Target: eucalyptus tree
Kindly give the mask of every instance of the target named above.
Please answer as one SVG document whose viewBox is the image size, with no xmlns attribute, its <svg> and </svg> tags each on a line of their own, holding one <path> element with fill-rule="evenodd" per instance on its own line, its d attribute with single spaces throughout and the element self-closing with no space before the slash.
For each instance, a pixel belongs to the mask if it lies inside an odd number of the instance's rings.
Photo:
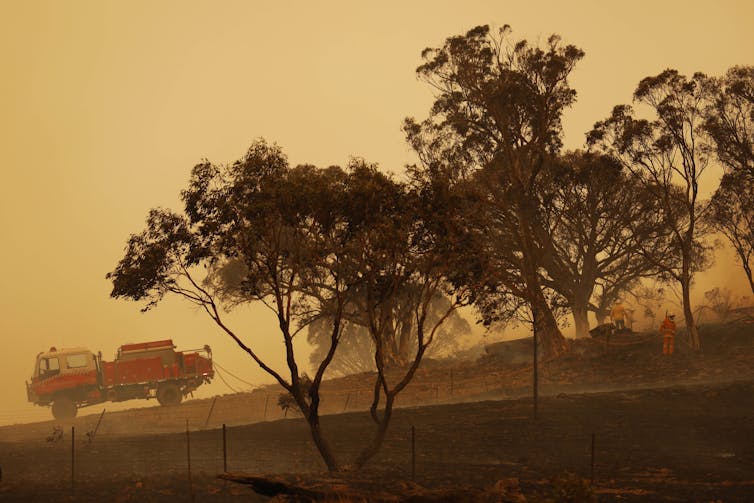
<svg viewBox="0 0 754 503">
<path fill-rule="evenodd" d="M 723 77 L 711 78 L 707 81 L 708 105 L 705 110 L 705 129 L 712 141 L 712 149 L 726 171 L 712 200 L 713 210 L 710 215 L 710 223 L 727 238 L 737 255 L 753 292 L 754 282 L 752 275 L 754 256 L 754 66 L 736 66 L 729 69 Z"/>
<path fill-rule="evenodd" d="M 107 277 L 113 281 L 112 297 L 146 301 L 145 310 L 154 307 L 167 295 L 177 295 L 200 307 L 252 360 L 284 388 L 309 425 L 312 438 L 328 469 L 335 472 L 351 465 L 359 468 L 378 452 L 388 427 L 397 395 L 409 383 L 440 326 L 465 300 L 463 293 L 446 287 L 443 263 L 437 250 L 442 239 L 435 240 L 407 187 L 380 173 L 376 167 L 356 160 L 344 170 L 338 167 L 322 169 L 307 165 L 291 168 L 280 148 L 260 140 L 252 145 L 244 157 L 231 165 L 218 165 L 205 161 L 194 167 L 187 189 L 182 194 L 185 207 L 182 214 L 160 209 L 150 210 L 145 230 L 130 237 L 124 256 Z M 344 335 L 344 321 L 354 317 L 365 321 L 374 345 L 373 357 L 377 371 L 370 414 L 375 424 L 374 434 L 352 464 L 341 464 L 320 426 L 320 385 Z M 254 348 L 274 334 L 240 333 L 226 324 L 225 312 L 250 302 L 265 305 L 275 316 L 288 370 L 282 373 L 261 359 Z M 303 371 L 293 341 L 314 322 L 326 324 L 329 333 L 311 379 Z M 414 347 L 403 367 L 395 369 L 387 351 L 397 340 L 406 311 L 411 313 Z M 429 319 L 431 301 L 442 295 L 452 299 L 439 316 Z"/>
<path fill-rule="evenodd" d="M 376 370 L 369 413 L 376 428 L 366 447 L 355 459 L 354 464 L 359 469 L 377 453 L 386 435 L 397 396 L 411 381 L 427 351 L 435 341 L 442 326 L 455 311 L 469 302 L 468 289 L 454 286 L 451 280 L 454 261 L 455 243 L 438 231 L 436 215 L 429 211 L 424 195 L 378 171 L 375 166 L 356 161 L 350 166 L 349 191 L 345 203 L 349 208 L 349 259 L 358 273 L 359 281 L 352 296 L 347 316 L 366 328 L 374 348 L 373 359 Z M 408 330 L 415 332 L 411 337 L 404 336 Z"/>
<path fill-rule="evenodd" d="M 568 84 L 568 76 L 585 53 L 574 45 L 564 45 L 558 36 L 552 35 L 543 47 L 531 45 L 525 40 L 513 41 L 508 25 L 494 34 L 487 26 L 479 26 L 462 35 L 448 38 L 441 47 L 425 49 L 422 54 L 424 63 L 416 69 L 419 78 L 428 83 L 436 95 L 428 117 L 420 122 L 408 118 L 403 126 L 409 142 L 419 155 L 422 164 L 416 170 L 424 170 L 427 177 L 449 177 L 451 186 L 462 179 L 477 178 L 483 191 L 472 224 L 485 229 L 490 241 L 477 243 L 482 247 L 473 254 L 488 253 L 487 259 L 469 258 L 469 262 L 485 263 L 482 272 L 488 275 L 487 281 L 474 280 L 477 285 L 486 285 L 475 297 L 477 306 L 491 299 L 486 293 L 498 296 L 503 304 L 516 305 L 515 297 L 522 298 L 535 317 L 535 332 L 547 356 L 555 356 L 567 351 L 568 347 L 548 303 L 540 277 L 547 238 L 543 207 L 548 202 L 542 188 L 553 160 L 562 146 L 562 113 L 575 101 L 576 93 Z"/>
<path fill-rule="evenodd" d="M 543 283 L 561 295 L 572 312 L 577 337 L 589 336 L 588 311 L 602 311 L 602 304 L 610 305 L 637 285 L 641 278 L 657 275 L 657 267 L 642 254 L 642 249 L 656 240 L 655 236 L 662 228 L 656 216 L 657 212 L 656 201 L 620 164 L 618 160 L 608 156 L 584 152 L 572 152 L 562 156 L 560 169 L 553 172 L 551 203 L 545 207 L 545 221 L 551 241 L 551 253 L 544 254 L 543 263 L 546 274 Z"/>
<path fill-rule="evenodd" d="M 691 347 L 697 350 L 701 348 L 690 299 L 694 274 L 708 265 L 703 239 L 709 230 L 704 218 L 710 205 L 700 197 L 699 186 L 709 164 L 709 155 L 704 143 L 704 110 L 706 102 L 705 83 L 706 77 L 700 73 L 688 78 L 671 69 L 641 80 L 634 93 L 634 101 L 648 108 L 654 116 L 653 120 L 637 118 L 632 108 L 626 105 L 616 106 L 608 119 L 596 123 L 588 138 L 590 146 L 616 156 L 659 204 L 668 239 L 662 249 L 645 247 L 644 252 L 666 276 L 680 286 L 685 321 Z"/>
<path fill-rule="evenodd" d="M 260 367 L 289 392 L 309 424 L 313 440 L 328 468 L 337 471 L 339 465 L 329 443 L 322 433 L 319 416 L 321 381 L 340 341 L 342 314 L 353 279 L 342 266 L 343 243 L 347 241 L 337 209 L 328 204 L 342 192 L 345 173 L 338 169 L 319 170 L 311 166 L 290 167 L 280 148 L 259 140 L 254 143 L 243 158 L 230 165 L 216 165 L 206 161 L 193 167 L 188 187 L 182 195 L 185 206 L 183 215 L 159 208 L 150 210 L 145 230 L 130 237 L 124 256 L 108 276 L 113 282 L 112 297 L 147 301 L 145 310 L 153 307 L 168 294 L 177 295 L 200 307 Z M 240 334 L 223 320 L 225 311 L 250 302 L 258 302 L 269 308 L 276 318 L 287 365 L 287 376 L 262 360 L 254 348 L 273 334 Z M 327 317 L 330 325 L 329 347 L 318 364 L 312 381 L 303 377 L 294 348 L 293 340 L 313 319 Z"/>
</svg>

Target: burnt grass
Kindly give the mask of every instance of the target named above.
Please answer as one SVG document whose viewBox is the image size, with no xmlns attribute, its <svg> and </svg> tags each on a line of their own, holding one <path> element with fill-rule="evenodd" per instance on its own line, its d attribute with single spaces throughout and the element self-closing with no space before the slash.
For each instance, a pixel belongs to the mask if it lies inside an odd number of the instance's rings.
<svg viewBox="0 0 754 503">
<path fill-rule="evenodd" d="M 300 486 L 345 484 L 360 489 L 364 501 L 387 488 L 398 496 L 402 487 L 421 494 L 421 489 L 460 488 L 460 492 L 410 501 L 477 501 L 480 489 L 488 489 L 501 480 L 514 489 L 510 500 L 499 496 L 497 501 L 754 501 L 754 325 L 740 323 L 709 327 L 702 332 L 703 353 L 693 355 L 680 341 L 677 355 L 662 359 L 655 336 L 637 335 L 614 338 L 608 350 L 602 340 L 578 341 L 571 356 L 542 365 L 543 386 L 536 420 L 533 416 L 533 401 L 526 387 L 531 384 L 531 367 L 501 362 L 491 355 L 473 363 L 455 365 L 454 403 L 425 404 L 421 390 L 445 379 L 448 367 L 432 361 L 413 389 L 416 405 L 408 403 L 396 410 L 383 448 L 362 472 L 327 476 L 302 418 L 288 418 L 250 424 L 234 424 L 227 428 L 228 470 L 235 473 L 267 474 Z M 72 488 L 70 425 L 64 425 L 63 439 L 55 441 L 23 433 L 35 425 L 19 425 L 0 428 L 0 501 L 269 501 L 245 486 L 216 478 L 223 470 L 222 431 L 216 422 L 224 420 L 221 413 L 208 428 L 191 430 L 191 480 L 189 484 L 186 433 L 175 426 L 170 434 L 139 429 L 137 420 L 151 409 L 122 412 L 119 420 L 136 427 L 103 429 L 91 443 L 86 440 L 84 418 L 77 419 L 75 484 Z M 364 410 L 323 416 L 322 425 L 341 461 L 352 459 L 367 440 L 373 424 Z M 415 484 L 411 482 L 411 427 L 415 427 Z M 474 387 L 480 375 L 486 376 L 485 385 Z M 353 386 L 354 376 L 342 381 L 344 387 Z M 592 434 L 594 438 L 594 464 L 592 469 Z"/>
</svg>

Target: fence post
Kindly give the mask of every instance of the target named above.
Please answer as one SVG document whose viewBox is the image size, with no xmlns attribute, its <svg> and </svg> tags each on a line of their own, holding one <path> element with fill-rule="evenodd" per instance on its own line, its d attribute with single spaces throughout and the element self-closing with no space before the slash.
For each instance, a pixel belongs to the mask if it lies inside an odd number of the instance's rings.
<svg viewBox="0 0 754 503">
<path fill-rule="evenodd" d="M 532 309 L 533 346 L 533 414 L 535 420 L 538 416 L 538 346 L 536 309 Z"/>
<path fill-rule="evenodd" d="M 212 401 L 210 409 L 204 425 L 204 429 L 206 429 L 214 408 L 217 398 L 217 396 L 215 396 Z"/>
<path fill-rule="evenodd" d="M 343 410 L 344 413 L 347 410 L 349 403 L 351 395 L 349 392 L 346 398 Z"/>
<path fill-rule="evenodd" d="M 227 424 L 223 423 L 222 428 L 223 451 L 223 469 L 224 473 L 227 473 L 227 454 L 226 431 L 226 425 Z"/>
<path fill-rule="evenodd" d="M 71 428 L 71 488 L 73 492 L 75 489 L 75 428 L 73 425 Z"/>
<path fill-rule="evenodd" d="M 413 424 L 411 427 L 411 477 L 412 481 L 415 481 L 416 464 L 415 447 L 415 427 Z"/>
<path fill-rule="evenodd" d="M 591 437 L 591 445 L 590 468 L 590 485 L 594 486 L 594 476 L 595 454 L 595 434 L 596 433 L 592 432 Z"/>
<path fill-rule="evenodd" d="M 186 418 L 186 429 L 187 451 L 188 478 L 188 484 L 190 497 L 192 502 L 194 501 L 194 496 L 192 480 L 191 465 L 190 443 L 189 422 Z"/>
<path fill-rule="evenodd" d="M 263 420 L 267 421 L 267 414 L 269 398 L 269 394 L 267 394 L 265 399 L 264 416 Z"/>
<path fill-rule="evenodd" d="M 454 391 L 454 383 L 453 374 L 453 370 L 451 367 L 450 372 L 450 396 L 453 397 Z"/>
<path fill-rule="evenodd" d="M 89 441 L 91 443 L 93 442 L 95 438 L 106 410 L 104 408 L 93 431 L 90 436 Z"/>
</svg>

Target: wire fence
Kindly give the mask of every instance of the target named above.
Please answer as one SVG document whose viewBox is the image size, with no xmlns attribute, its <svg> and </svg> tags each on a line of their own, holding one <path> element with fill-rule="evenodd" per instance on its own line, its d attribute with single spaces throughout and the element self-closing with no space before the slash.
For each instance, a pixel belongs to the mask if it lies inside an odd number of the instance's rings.
<svg viewBox="0 0 754 503">
<path fill-rule="evenodd" d="M 96 413 L 82 416 L 65 425 L 52 421 L 24 426 L 27 437 L 9 438 L 10 429 L 0 428 L 0 445 L 2 452 L 3 468 L 5 478 L 36 480 L 42 474 L 49 480 L 63 481 L 112 480 L 158 474 L 179 476 L 186 473 L 190 455 L 191 471 L 214 474 L 225 470 L 226 463 L 230 470 L 267 473 L 321 471 L 323 467 L 302 421 L 292 421 L 274 425 L 277 430 L 286 432 L 285 446 L 306 454 L 294 459 L 280 455 L 282 441 L 260 428 L 255 438 L 240 434 L 234 426 L 284 419 L 293 415 L 280 408 L 277 399 L 284 391 L 276 385 L 239 393 L 200 400 L 190 400 L 177 407 L 149 407 L 139 411 Z M 397 407 L 406 407 L 524 396 L 531 391 L 532 364 L 522 364 L 514 368 L 489 367 L 479 368 L 460 367 L 420 369 L 415 378 L 398 398 Z M 321 414 L 367 411 L 373 400 L 371 382 L 362 375 L 322 384 Z M 581 389 L 590 383 L 582 381 L 569 383 L 562 377 L 567 367 L 546 360 L 542 365 L 543 386 L 558 384 L 563 389 Z M 422 459 L 423 464 L 447 462 L 448 466 L 460 461 L 449 444 L 430 460 Z M 416 471 L 416 441 L 412 433 L 411 459 L 412 473 Z M 591 477 L 594 478 L 594 437 L 589 437 L 583 444 L 591 443 Z M 650 335 L 635 338 L 630 344 L 643 345 L 658 336 Z M 226 377 L 244 381 L 222 367 L 217 366 Z M 433 433 L 420 428 L 418 438 L 427 438 Z M 229 425 L 226 445 L 220 428 Z M 592 376 L 595 383 L 605 377 L 597 373 Z M 10 440 L 26 440 L 25 445 L 9 443 Z M 366 413 L 352 418 L 359 421 Z M 394 382 L 398 374 L 388 376 Z M 410 466 L 404 459 L 401 466 Z"/>
</svg>

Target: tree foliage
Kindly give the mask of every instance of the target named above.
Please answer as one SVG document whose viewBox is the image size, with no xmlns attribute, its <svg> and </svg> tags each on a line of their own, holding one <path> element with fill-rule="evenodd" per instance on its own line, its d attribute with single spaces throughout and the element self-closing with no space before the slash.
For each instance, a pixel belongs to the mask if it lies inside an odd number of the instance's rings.
<svg viewBox="0 0 754 503">
<path fill-rule="evenodd" d="M 660 74 L 641 80 L 634 93 L 634 101 L 649 107 L 654 115 L 654 120 L 636 118 L 633 109 L 626 105 L 616 106 L 608 119 L 597 123 L 588 136 L 589 144 L 619 159 L 659 204 L 667 235 L 665 242 L 660 246 L 654 241 L 652 249 L 645 247 L 644 255 L 654 261 L 668 277 L 681 285 L 684 316 L 692 348 L 699 349 L 700 345 L 690 300 L 690 294 L 694 273 L 708 265 L 707 254 L 702 239 L 708 232 L 704 217 L 709 205 L 700 199 L 699 184 L 709 164 L 709 157 L 702 141 L 704 129 L 703 114 L 706 100 L 704 75 L 696 74 L 690 79 L 673 70 L 666 70 Z M 669 252 L 658 254 L 658 249 Z"/>
<path fill-rule="evenodd" d="M 455 310 L 469 302 L 468 290 L 451 282 L 455 243 L 451 237 L 438 231 L 445 225 L 429 210 L 425 193 L 394 181 L 382 174 L 373 166 L 361 164 L 353 168 L 353 173 L 358 176 L 353 183 L 355 213 L 364 216 L 364 224 L 354 229 L 350 258 L 358 265 L 359 280 L 346 318 L 366 328 L 374 348 L 373 359 L 376 370 L 370 413 L 377 430 L 370 443 L 357 457 L 354 463 L 358 468 L 375 455 L 385 437 L 396 398 L 412 379 L 424 355 L 436 338 L 440 328 Z M 437 303 L 442 297 L 450 300 L 437 311 Z M 414 332 L 410 337 L 406 336 L 408 331 Z"/>
<path fill-rule="evenodd" d="M 553 176 L 552 202 L 547 208 L 545 223 L 551 240 L 543 260 L 546 276 L 544 283 L 563 297 L 570 308 L 574 318 L 577 337 L 587 336 L 589 327 L 587 316 L 588 311 L 603 311 L 627 291 L 633 288 L 641 278 L 657 274 L 657 267 L 642 255 L 642 248 L 653 242 L 661 227 L 657 219 L 657 205 L 651 194 L 633 179 L 633 175 L 625 170 L 617 160 L 608 156 L 582 152 L 572 152 L 561 157 L 561 167 Z"/>
<path fill-rule="evenodd" d="M 346 317 L 343 323 L 343 335 L 336 354 L 328 370 L 331 375 L 348 375 L 376 371 L 374 357 L 375 346 L 366 326 Z M 471 333 L 468 321 L 454 311 L 441 326 L 434 341 L 428 349 L 426 356 L 432 358 L 450 357 L 460 348 L 459 339 Z M 389 346 L 388 350 L 397 353 L 387 355 L 387 360 L 398 366 L 406 365 L 413 357 L 413 350 L 416 346 L 416 329 L 411 311 L 400 314 L 404 317 L 396 333 L 396 344 Z M 307 337 L 312 349 L 310 358 L 312 362 L 319 361 L 328 346 L 329 330 L 327 320 L 321 319 L 309 324 Z M 441 317 L 450 304 L 451 300 L 443 296 L 433 301 L 429 307 L 428 321 L 432 323 Z"/>
<path fill-rule="evenodd" d="M 712 199 L 712 210 L 709 217 L 711 224 L 726 237 L 736 253 L 743 268 L 751 289 L 754 294 L 754 278 L 752 271 L 754 264 L 754 178 L 748 176 L 743 172 L 733 172 L 724 175 L 719 187 Z"/>
<path fill-rule="evenodd" d="M 724 77 L 708 79 L 709 102 L 705 112 L 705 128 L 711 138 L 715 154 L 726 170 L 725 174 L 712 200 L 711 224 L 725 236 L 737 254 L 753 293 L 752 264 L 754 257 L 754 195 L 754 66 L 737 66 L 728 70 Z"/>
<path fill-rule="evenodd" d="M 424 51 L 416 74 L 435 91 L 435 99 L 425 120 L 405 119 L 403 131 L 421 161 L 408 169 L 406 181 L 398 181 L 362 159 L 353 159 L 347 167 L 290 166 L 280 147 L 256 140 L 242 158 L 228 165 L 203 161 L 195 166 L 183 195 L 183 213 L 157 208 L 149 212 L 144 230 L 129 237 L 123 258 L 107 276 L 113 282 L 112 296 L 143 302 L 145 311 L 157 306 L 166 295 L 178 295 L 202 309 L 245 353 L 284 388 L 282 405 L 298 407 L 309 426 L 314 442 L 330 471 L 343 468 L 319 426 L 320 386 L 328 367 L 344 373 L 374 369 L 370 416 L 374 424 L 373 434 L 352 464 L 359 468 L 376 454 L 385 437 L 397 395 L 407 386 L 433 345 L 453 344 L 457 308 L 473 303 L 484 323 L 529 320 L 547 358 L 560 355 L 569 349 L 556 321 L 565 308 L 572 310 L 579 336 L 588 331 L 587 310 L 600 314 L 623 293 L 632 290 L 643 276 L 676 282 L 681 287 L 684 313 L 692 347 L 700 348 L 690 298 L 694 274 L 709 265 L 704 239 L 712 225 L 726 236 L 736 250 L 754 292 L 751 265 L 754 250 L 754 67 L 732 67 L 724 77 L 711 79 L 699 73 L 688 78 L 671 69 L 640 81 L 633 101 L 651 110 L 651 119 L 639 118 L 629 105 L 619 105 L 587 135 L 591 152 L 562 153 L 562 115 L 577 99 L 568 79 L 585 52 L 553 35 L 541 46 L 513 39 L 508 25 L 495 32 L 481 25 Z M 225 323 L 225 313 L 245 303 L 262 303 L 275 316 L 286 363 L 285 372 L 274 369 L 254 351 L 259 340 L 274 334 L 239 334 Z M 727 170 L 711 204 L 701 199 L 699 184 L 713 155 Z M 293 339 L 307 331 L 313 346 L 311 378 L 301 370 Z M 653 302 L 661 290 L 639 295 Z"/>
<path fill-rule="evenodd" d="M 468 299 L 460 289 L 448 287 L 440 249 L 447 250 L 442 237 L 432 233 L 431 214 L 421 213 L 418 195 L 362 160 L 354 159 L 346 170 L 336 167 L 321 169 L 306 164 L 291 168 L 280 148 L 260 140 L 254 143 L 243 158 L 229 165 L 217 165 L 206 161 L 195 166 L 183 198 L 186 207 L 182 215 L 158 209 L 151 211 L 144 231 L 130 237 L 124 258 L 108 276 L 113 282 L 112 297 L 147 301 L 147 309 L 155 306 L 167 293 L 176 294 L 201 307 L 260 367 L 274 377 L 287 393 L 288 404 L 295 403 L 308 423 L 314 442 L 330 471 L 342 468 L 319 425 L 320 384 L 344 335 L 344 322 L 356 320 L 369 330 L 377 372 L 370 416 L 375 420 L 375 434 L 353 464 L 359 468 L 377 452 L 387 430 L 395 398 L 411 379 L 444 320 Z M 256 341 L 270 334 L 250 334 L 242 339 L 223 319 L 223 311 L 250 302 L 258 302 L 269 308 L 276 318 L 287 364 L 287 376 L 272 368 L 254 352 Z M 313 322 L 326 329 L 312 379 L 301 372 L 292 341 Z M 432 299 L 449 298 L 439 316 L 430 317 Z M 397 363 L 389 356 L 401 354 L 404 358 Z M 399 371 L 388 376 L 386 371 L 399 365 Z M 395 344 L 412 345 L 397 352 Z M 406 330 L 414 332 L 403 341 Z"/>
<path fill-rule="evenodd" d="M 342 215 L 329 202 L 342 190 L 345 173 L 338 169 L 319 170 L 311 166 L 290 167 L 280 148 L 260 140 L 251 146 L 244 157 L 230 165 L 217 165 L 204 161 L 193 168 L 188 187 L 182 194 L 185 205 L 184 216 L 158 209 L 150 212 L 146 230 L 130 237 L 124 258 L 108 276 L 113 282 L 112 297 L 148 301 L 147 308 L 153 307 L 168 293 L 177 294 L 199 306 L 261 367 L 292 395 L 310 426 L 313 438 L 328 467 L 336 470 L 337 462 L 319 426 L 319 386 L 339 341 L 341 316 L 348 291 L 354 280 L 343 266 L 344 245 L 347 241 Z M 277 319 L 288 368 L 286 377 L 261 359 L 253 349 L 254 343 L 248 344 L 223 321 L 223 310 L 248 302 L 260 302 L 269 308 Z M 326 315 L 331 321 L 330 345 L 311 383 L 301 378 L 292 340 L 315 318 Z M 267 334 L 253 334 L 259 339 Z"/>
<path fill-rule="evenodd" d="M 705 118 L 704 128 L 712 140 L 715 153 L 720 161 L 727 169 L 741 173 L 750 178 L 754 178 L 754 66 L 734 66 L 722 77 L 708 79 L 707 86 L 709 97 L 708 104 L 704 112 Z"/>
<path fill-rule="evenodd" d="M 563 45 L 558 35 L 551 36 L 544 47 L 533 46 L 525 40 L 512 41 L 508 25 L 493 34 L 487 26 L 479 26 L 462 35 L 448 38 L 442 47 L 423 50 L 424 63 L 416 69 L 418 76 L 436 90 L 436 97 L 427 119 L 420 123 L 408 118 L 404 125 L 408 140 L 419 155 L 424 178 L 453 188 L 458 182 L 476 179 L 480 195 L 472 224 L 479 230 L 477 239 L 470 240 L 479 246 L 473 255 L 489 255 L 480 261 L 469 256 L 469 262 L 480 262 L 479 273 L 495 272 L 497 279 L 477 277 L 473 282 L 484 287 L 475 294 L 476 305 L 492 305 L 491 298 L 499 298 L 498 306 L 519 304 L 511 297 L 522 298 L 536 316 L 535 332 L 540 332 L 545 354 L 556 355 L 568 350 L 539 280 L 544 226 L 543 206 L 547 204 L 542 188 L 553 158 L 562 146 L 562 112 L 575 101 L 576 92 L 568 85 L 568 77 L 575 65 L 583 56 L 583 51 L 572 45 Z"/>
</svg>

